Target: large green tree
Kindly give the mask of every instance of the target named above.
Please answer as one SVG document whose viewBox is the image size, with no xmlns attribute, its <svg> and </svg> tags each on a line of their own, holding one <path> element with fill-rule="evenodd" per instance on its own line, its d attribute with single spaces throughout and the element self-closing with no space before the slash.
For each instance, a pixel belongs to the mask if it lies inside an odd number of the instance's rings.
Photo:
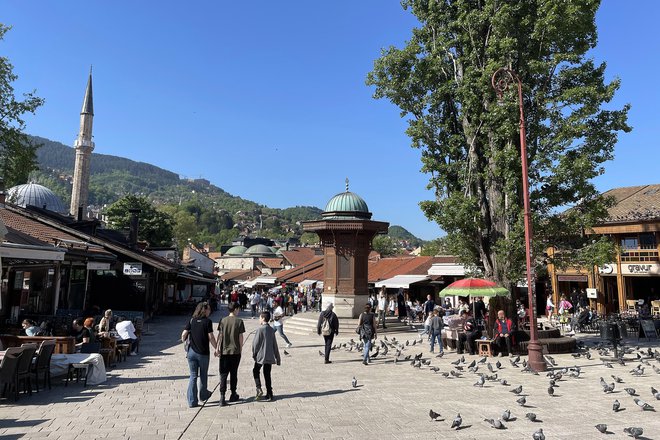
<svg viewBox="0 0 660 440">
<path fill-rule="evenodd" d="M 109 206 L 105 212 L 108 220 L 108 226 L 113 229 L 128 230 L 130 227 L 130 216 L 129 209 L 140 209 L 139 218 L 138 239 L 146 242 L 151 246 L 157 247 L 162 246 L 171 246 L 173 243 L 173 218 L 168 214 L 155 208 L 147 198 L 134 195 L 128 195 Z"/>
<path fill-rule="evenodd" d="M 421 149 L 422 171 L 430 174 L 429 188 L 435 191 L 435 200 L 421 202 L 421 208 L 427 217 L 437 222 L 447 233 L 447 250 L 461 257 L 464 262 L 483 269 L 485 276 L 508 286 L 524 276 L 524 245 L 517 87 L 512 87 L 499 100 L 491 85 L 491 77 L 498 68 L 507 67 L 516 72 L 522 83 L 526 121 L 531 201 L 537 257 L 544 246 L 555 244 L 588 247 L 584 232 L 606 214 L 607 201 L 599 197 L 591 179 L 603 173 L 603 163 L 612 159 L 618 131 L 630 131 L 627 122 L 628 105 L 618 109 L 608 105 L 619 86 L 619 80 L 605 81 L 605 63 L 595 63 L 588 52 L 597 42 L 595 15 L 600 2 L 596 0 L 551 1 L 545 0 L 403 0 L 402 5 L 418 18 L 420 25 L 403 48 L 391 47 L 382 51 L 367 79 L 367 84 L 375 86 L 375 97 L 388 99 L 400 108 L 409 125 L 407 129 L 413 147 Z M 571 205 L 579 208 L 565 211 Z"/>
<path fill-rule="evenodd" d="M 44 99 L 35 96 L 35 91 L 23 94 L 23 100 L 16 99 L 13 84 L 18 78 L 13 72 L 13 66 L 6 57 L 0 57 L 0 177 L 6 186 L 10 187 L 18 184 L 27 183 L 29 172 L 38 169 L 36 157 L 37 144 L 31 141 L 23 132 L 25 126 L 24 115 L 28 113 L 34 114 L 43 103 Z M 0 23 L 0 41 L 3 40 L 5 34 L 10 28 Z"/>
</svg>

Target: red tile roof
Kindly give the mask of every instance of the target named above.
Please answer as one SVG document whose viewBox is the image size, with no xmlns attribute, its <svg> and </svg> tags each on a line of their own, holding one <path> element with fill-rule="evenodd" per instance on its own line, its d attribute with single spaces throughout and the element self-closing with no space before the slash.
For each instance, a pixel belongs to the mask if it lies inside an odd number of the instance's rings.
<svg viewBox="0 0 660 440">
<path fill-rule="evenodd" d="M 298 248 L 293 248 L 287 251 L 283 250 L 281 252 L 285 259 L 290 262 L 291 265 L 295 267 L 305 263 L 309 261 L 313 258 L 317 256 L 316 253 L 315 248 L 300 247 Z"/>
<path fill-rule="evenodd" d="M 242 281 L 250 279 L 253 277 L 260 275 L 260 272 L 255 270 L 236 270 L 225 273 L 218 278 L 224 281 Z"/>
<path fill-rule="evenodd" d="M 369 261 L 368 276 L 368 281 L 372 283 L 393 277 L 397 275 L 426 275 L 433 263 L 453 263 L 457 261 L 454 256 L 446 256 L 434 257 L 426 256 L 412 257 L 383 258 L 377 261 Z"/>
<path fill-rule="evenodd" d="M 283 267 L 283 258 L 259 258 L 259 260 L 264 266 L 269 268 L 272 269 L 279 269 Z"/>
<path fill-rule="evenodd" d="M 286 270 L 276 273 L 278 283 L 279 282 L 299 282 L 305 279 L 318 279 L 316 278 L 310 278 L 309 275 L 311 272 L 319 268 L 323 269 L 323 256 L 316 256 L 305 264 Z M 305 277 L 298 281 L 289 281 L 292 279 L 299 276 Z M 321 280 L 323 275 L 321 275 Z"/>
</svg>

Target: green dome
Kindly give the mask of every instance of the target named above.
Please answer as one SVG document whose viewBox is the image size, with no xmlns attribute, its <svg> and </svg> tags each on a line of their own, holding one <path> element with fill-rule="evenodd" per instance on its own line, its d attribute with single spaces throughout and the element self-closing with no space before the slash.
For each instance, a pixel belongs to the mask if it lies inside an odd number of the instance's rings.
<svg viewBox="0 0 660 440">
<path fill-rule="evenodd" d="M 240 246 L 236 246 L 229 248 L 225 254 L 227 256 L 242 256 L 248 249 L 244 246 L 242 246 L 238 245 Z"/>
<path fill-rule="evenodd" d="M 245 256 L 268 257 L 274 257 L 275 253 L 267 246 L 261 244 L 257 244 L 252 246 L 245 251 Z"/>
<path fill-rule="evenodd" d="M 368 219 L 371 218 L 371 214 L 365 201 L 358 195 L 348 190 L 336 195 L 327 203 L 323 215 L 324 218 L 364 218 Z"/>
</svg>

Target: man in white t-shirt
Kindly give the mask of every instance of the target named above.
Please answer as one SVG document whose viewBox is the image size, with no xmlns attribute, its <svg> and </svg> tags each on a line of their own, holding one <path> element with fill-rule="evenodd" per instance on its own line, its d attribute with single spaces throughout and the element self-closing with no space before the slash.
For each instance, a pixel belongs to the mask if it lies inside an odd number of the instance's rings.
<svg viewBox="0 0 660 440">
<path fill-rule="evenodd" d="M 385 294 L 385 287 L 383 286 L 378 298 L 378 303 L 377 307 L 378 315 L 378 325 L 382 324 L 382 328 L 385 329 L 386 327 L 385 320 L 388 303 Z"/>
<path fill-rule="evenodd" d="M 287 344 L 287 348 L 291 347 L 292 345 L 288 338 L 285 334 L 283 330 L 283 323 L 282 319 L 285 315 L 283 308 L 280 306 L 279 302 L 275 302 L 272 304 L 276 307 L 273 314 L 274 323 L 273 325 L 276 332 L 284 339 Z"/>
</svg>

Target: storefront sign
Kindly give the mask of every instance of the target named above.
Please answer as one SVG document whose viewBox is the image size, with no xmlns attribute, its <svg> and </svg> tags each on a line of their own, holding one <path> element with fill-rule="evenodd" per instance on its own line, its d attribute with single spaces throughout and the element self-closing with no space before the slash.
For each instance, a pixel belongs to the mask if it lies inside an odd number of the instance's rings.
<svg viewBox="0 0 660 440">
<path fill-rule="evenodd" d="M 123 270 L 124 275 L 132 275 L 130 276 L 142 275 L 142 263 L 134 262 L 130 262 L 132 263 L 124 263 Z"/>
<path fill-rule="evenodd" d="M 558 275 L 557 279 L 558 279 L 559 282 L 585 282 L 585 284 L 588 280 L 586 275 Z"/>
<path fill-rule="evenodd" d="M 87 270 L 108 270 L 110 269 L 110 265 L 109 263 L 97 262 L 88 262 L 87 265 Z"/>
<path fill-rule="evenodd" d="M 615 264 L 607 264 L 600 266 L 598 270 L 600 275 L 606 276 L 609 275 L 616 275 L 617 273 L 617 265 Z"/>
<path fill-rule="evenodd" d="M 645 264 L 622 264 L 622 273 L 625 275 L 629 275 L 656 276 L 660 275 L 660 264 L 650 264 L 652 263 Z"/>
<path fill-rule="evenodd" d="M 597 289 L 595 288 L 587 288 L 586 290 L 587 298 L 593 299 L 597 299 Z"/>
</svg>

